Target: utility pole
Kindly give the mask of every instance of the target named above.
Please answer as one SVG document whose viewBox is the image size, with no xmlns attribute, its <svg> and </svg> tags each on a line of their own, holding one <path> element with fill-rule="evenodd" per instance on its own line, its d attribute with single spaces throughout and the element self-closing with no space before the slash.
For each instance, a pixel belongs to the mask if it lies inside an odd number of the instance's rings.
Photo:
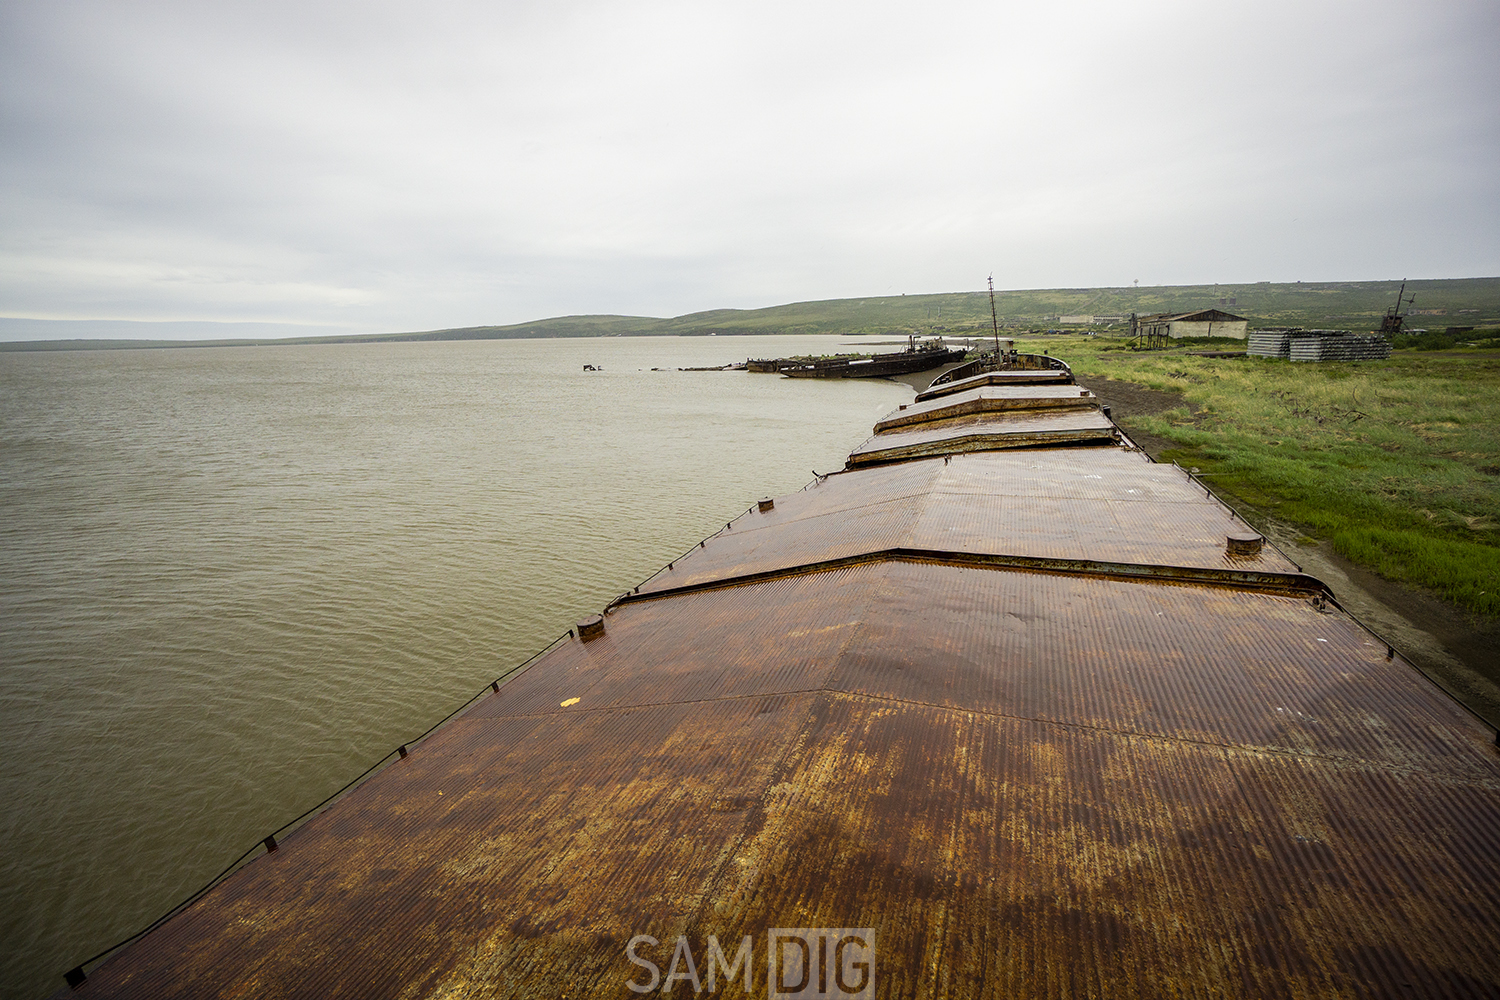
<svg viewBox="0 0 1500 1000">
<path fill-rule="evenodd" d="M 993 275 L 992 272 L 988 279 L 989 294 L 992 313 L 992 325 L 994 333 L 995 345 L 995 356 L 998 364 L 1001 355 L 998 334 L 998 322 L 994 298 L 993 281 Z"/>
</svg>

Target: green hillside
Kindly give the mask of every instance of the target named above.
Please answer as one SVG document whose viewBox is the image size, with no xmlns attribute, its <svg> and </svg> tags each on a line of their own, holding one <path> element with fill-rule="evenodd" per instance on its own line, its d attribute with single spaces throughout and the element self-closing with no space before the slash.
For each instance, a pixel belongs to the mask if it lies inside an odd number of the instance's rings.
<svg viewBox="0 0 1500 1000">
<path fill-rule="evenodd" d="M 1362 330 L 1377 328 L 1382 315 L 1395 301 L 1400 281 L 1272 283 L 996 291 L 996 311 L 1002 324 L 1018 329 L 1041 330 L 1057 327 L 1061 316 L 1093 315 L 1127 317 L 1131 313 L 1173 312 L 1216 307 L 1250 318 L 1252 327 L 1277 326 Z M 873 334 L 916 332 L 971 332 L 990 328 L 989 297 L 984 291 L 800 302 L 754 310 L 713 310 L 666 319 L 614 316 L 563 317 L 524 324 L 396 335 L 405 338 L 438 339 L 621 335 Z M 1500 322 L 1500 278 L 1413 280 L 1406 287 L 1418 310 L 1443 309 L 1443 315 L 1412 315 L 1407 325 L 1440 329 L 1449 326 L 1493 326 Z"/>
<path fill-rule="evenodd" d="M 964 334 L 990 330 L 990 304 L 986 291 L 807 301 L 751 310 L 719 309 L 668 318 L 609 315 L 562 316 L 518 324 L 377 335 L 256 340 L 183 341 L 50 341 L 0 344 L 0 350 L 77 349 L 158 346 L 192 346 L 612 336 L 807 334 L 853 335 Z M 1083 328 L 1059 323 L 1060 316 L 1096 316 L 1095 329 L 1123 331 L 1127 323 L 1102 318 L 1216 307 L 1249 318 L 1253 327 L 1285 326 L 1366 331 L 1378 327 L 1381 315 L 1394 303 L 1400 281 L 1232 284 L 996 291 L 995 304 L 1001 324 L 1014 332 Z M 1500 277 L 1409 281 L 1407 288 L 1418 310 L 1442 310 L 1442 315 L 1412 314 L 1407 326 L 1441 331 L 1449 326 L 1500 326 Z"/>
</svg>

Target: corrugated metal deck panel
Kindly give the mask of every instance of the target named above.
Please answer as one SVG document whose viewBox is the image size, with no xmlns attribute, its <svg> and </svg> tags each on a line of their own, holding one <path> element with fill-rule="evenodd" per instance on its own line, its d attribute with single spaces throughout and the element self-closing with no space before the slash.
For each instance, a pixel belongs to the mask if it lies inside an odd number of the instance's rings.
<svg viewBox="0 0 1500 1000">
<path fill-rule="evenodd" d="M 1251 557 L 1231 557 L 1226 554 L 1226 536 L 1252 530 L 1217 503 L 1155 503 L 1041 498 L 1002 500 L 987 496 L 937 493 L 932 497 L 906 537 L 911 547 L 985 553 L 1003 549 L 1003 554 L 1050 559 L 1077 559 L 1149 565 L 1232 569 L 1294 573 L 1296 566 L 1270 546 Z"/>
<path fill-rule="evenodd" d="M 964 392 L 979 386 L 1038 385 L 1072 384 L 1072 373 L 1058 369 L 1029 369 L 1027 370 L 999 371 L 973 376 L 963 379 L 931 386 L 915 396 L 916 400 L 920 402 L 959 392 Z"/>
<path fill-rule="evenodd" d="M 874 429 L 877 434 L 901 427 L 980 412 L 1001 412 L 1034 409 L 1098 409 L 1097 399 L 1091 391 L 1074 385 L 1060 386 L 983 386 L 908 405 L 888 415 L 877 422 Z"/>
<path fill-rule="evenodd" d="M 1204 488 L 1175 465 L 1154 463 L 1143 453 L 1113 446 L 1098 446 L 954 454 L 948 462 L 939 457 L 836 473 L 799 493 L 776 499 L 776 509 L 763 515 L 753 510 L 742 519 L 751 527 L 789 517 L 794 509 L 800 514 L 804 508 L 783 507 L 784 501 L 807 503 L 814 500 L 827 506 L 807 509 L 810 514 L 851 508 L 927 492 L 978 493 L 998 497 L 1044 497 L 1196 503 L 1204 501 Z"/>
<path fill-rule="evenodd" d="M 1319 610 L 1307 599 L 1219 588 L 952 567 L 890 562 L 854 641 L 827 683 L 830 689 L 1148 736 L 1363 761 L 1488 782 L 1500 780 L 1500 757 L 1467 712 L 1402 661 L 1386 661 L 1386 648 L 1341 612 Z"/>
<path fill-rule="evenodd" d="M 913 511 L 919 509 L 944 471 L 941 459 L 894 464 L 851 473 L 833 473 L 798 492 L 775 498 L 774 509 L 763 512 L 754 507 L 733 520 L 730 525 L 691 550 L 636 588 L 643 594 L 816 562 L 888 548 L 906 536 Z M 783 538 L 788 549 L 778 553 Z"/>
<path fill-rule="evenodd" d="M 1115 430 L 1113 423 L 1098 410 L 1045 410 L 1036 412 L 972 415 L 875 435 L 851 452 L 848 463 L 852 467 L 878 462 L 893 461 L 949 453 L 1027 447 L 1043 447 L 1082 442 L 1099 442 L 1112 440 Z"/>
<path fill-rule="evenodd" d="M 927 495 L 942 472 L 941 460 L 893 464 L 861 471 L 857 481 L 842 471 L 825 475 L 798 492 L 776 497 L 773 511 L 762 512 L 755 506 L 737 516 L 722 530 L 704 540 L 705 547 L 713 544 L 714 539 L 727 538 L 735 532 L 785 524 L 792 521 L 873 507 L 893 501 L 911 501 Z M 675 563 L 680 564 L 687 558 L 701 558 L 703 552 L 696 546 Z"/>
<path fill-rule="evenodd" d="M 813 744 L 777 786 L 799 792 L 768 802 L 766 826 L 740 848 L 755 875 L 717 889 L 715 896 L 749 900 L 734 922 L 709 916 L 697 934 L 734 934 L 738 925 L 772 923 L 788 912 L 803 914 L 803 926 L 875 925 L 882 976 L 900 977 L 888 995 L 936 997 L 1165 997 L 1490 996 L 1500 975 L 1500 929 L 1489 896 L 1500 874 L 1494 818 L 1500 799 L 1492 789 L 1463 790 L 1410 773 L 1391 773 L 1333 762 L 1167 741 L 898 703 L 835 699 L 822 725 L 847 737 Z"/>
<path fill-rule="evenodd" d="M 1403 982 L 1437 995 L 1482 995 L 1500 981 L 1500 769 L 1488 732 L 1400 662 L 1387 663 L 1353 622 L 1296 600 L 1231 590 L 891 563 L 671 599 L 615 609 L 603 640 L 570 643 L 373 778 L 162 928 L 94 972 L 77 996 L 425 997 L 631 996 L 624 944 L 637 933 L 669 942 L 688 935 L 702 964 L 708 933 L 725 942 L 756 936 L 755 991 L 766 992 L 764 934 L 770 926 L 876 927 L 878 995 L 949 997 L 1402 995 Z M 778 660 L 734 653 L 732 635 L 793 651 L 831 625 L 821 656 L 842 647 L 822 690 L 708 698 L 746 670 L 776 674 Z M 657 686 L 667 704 L 560 708 L 576 689 L 575 657 L 606 640 L 618 646 L 594 690 L 660 663 L 679 683 Z M 812 619 L 794 592 L 837 579 Z"/>
<path fill-rule="evenodd" d="M 952 456 L 934 487 L 946 493 L 975 493 L 1001 498 L 1028 498 L 1041 497 L 1175 503 L 1199 503 L 1204 501 L 1204 490 L 1193 483 L 1186 472 L 1170 464 L 1155 464 L 1143 453 L 1116 447 L 1102 447 L 968 453 Z M 879 466 L 881 471 L 902 466 Z"/>
<path fill-rule="evenodd" d="M 770 581 L 755 588 L 756 611 L 747 614 L 743 597 L 732 590 L 709 591 L 688 602 L 665 600 L 632 605 L 630 615 L 616 610 L 606 617 L 604 635 L 585 643 L 571 642 L 553 654 L 545 673 L 534 669 L 511 682 L 504 698 L 488 698 L 469 712 L 470 717 L 556 711 L 563 700 L 580 699 L 572 710 L 785 693 L 821 688 L 863 618 L 863 612 L 881 578 L 878 574 L 842 569 Z M 716 650 L 715 669 L 704 669 L 702 654 L 705 649 Z"/>
<path fill-rule="evenodd" d="M 921 495 L 876 505 L 833 512 L 815 517 L 800 517 L 783 522 L 767 522 L 763 527 L 722 531 L 639 587 L 641 594 L 703 584 L 825 561 L 850 558 L 901 546 L 909 535 L 914 522 L 927 498 Z"/>
<path fill-rule="evenodd" d="M 1294 563 L 1269 545 L 1256 557 L 1230 559 L 1225 555 L 1227 535 L 1249 529 L 1178 468 L 1149 462 L 1138 453 L 1107 447 L 981 453 L 954 456 L 951 462 L 929 459 L 833 475 L 804 491 L 777 499 L 772 511 L 752 510 L 638 588 L 641 593 L 653 593 L 901 547 L 925 548 L 985 554 L 1288 573 L 1298 571 Z"/>
<path fill-rule="evenodd" d="M 801 491 L 776 498 L 774 511 L 761 512 L 754 507 L 733 521 L 733 528 L 755 527 L 805 516 L 813 516 L 871 506 L 893 500 L 905 500 L 927 494 L 942 471 L 940 461 L 895 464 L 861 471 L 858 478 L 840 470 L 810 484 Z"/>
<path fill-rule="evenodd" d="M 600 937 L 636 926 L 656 926 L 697 910 L 787 748 L 805 729 L 812 695 L 559 714 L 547 719 L 467 719 L 370 780 L 138 945 L 96 971 L 76 996 L 385 998 L 438 996 L 462 982 L 477 996 L 582 996 L 591 968 L 612 970 L 623 962 L 624 938 Z M 519 744 L 501 737 L 534 726 Z M 469 752 L 447 753 L 458 735 Z"/>
</svg>

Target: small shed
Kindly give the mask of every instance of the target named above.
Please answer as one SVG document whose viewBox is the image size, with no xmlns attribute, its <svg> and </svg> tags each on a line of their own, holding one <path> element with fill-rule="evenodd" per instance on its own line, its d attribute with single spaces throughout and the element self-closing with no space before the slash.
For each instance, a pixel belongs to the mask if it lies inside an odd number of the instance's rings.
<svg viewBox="0 0 1500 1000">
<path fill-rule="evenodd" d="M 1177 314 L 1160 313 L 1133 318 L 1132 334 L 1155 338 L 1167 337 L 1173 339 L 1207 337 L 1224 337 L 1244 340 L 1247 336 L 1247 318 L 1211 308 L 1197 311 Z"/>
</svg>

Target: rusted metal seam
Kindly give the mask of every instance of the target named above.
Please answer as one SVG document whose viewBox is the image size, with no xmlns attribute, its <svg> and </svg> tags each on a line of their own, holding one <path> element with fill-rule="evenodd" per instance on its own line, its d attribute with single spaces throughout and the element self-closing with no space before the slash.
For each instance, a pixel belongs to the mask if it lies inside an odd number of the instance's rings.
<svg viewBox="0 0 1500 1000">
<path fill-rule="evenodd" d="M 611 602 L 606 612 L 620 605 L 753 584 L 866 564 L 895 561 L 951 565 L 959 567 L 1032 571 L 1061 575 L 1198 584 L 1270 592 L 1333 597 L 1326 585 L 1309 575 L 1078 560 L 897 547 L 649 592 L 625 594 Z"/>
</svg>

